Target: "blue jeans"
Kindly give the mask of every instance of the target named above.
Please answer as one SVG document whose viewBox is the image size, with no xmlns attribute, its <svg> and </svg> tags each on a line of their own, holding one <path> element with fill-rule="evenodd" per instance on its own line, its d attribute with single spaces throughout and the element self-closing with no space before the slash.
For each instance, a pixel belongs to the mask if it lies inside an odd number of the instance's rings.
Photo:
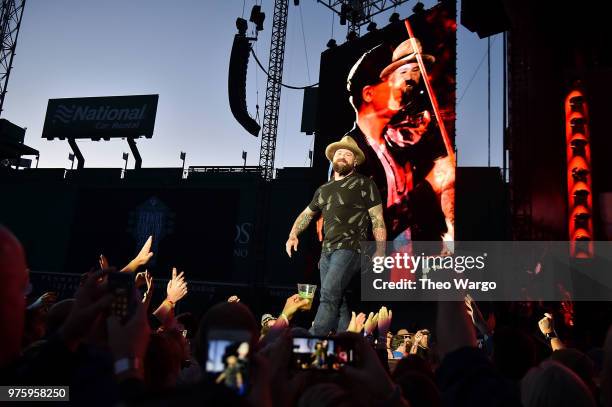
<svg viewBox="0 0 612 407">
<path fill-rule="evenodd" d="M 314 335 L 323 336 L 327 335 L 332 329 L 338 332 L 346 330 L 350 321 L 351 314 L 349 310 L 345 293 L 353 276 L 360 270 L 360 254 L 353 250 L 343 249 L 339 249 L 332 252 L 322 252 L 319 264 L 321 281 L 320 298 L 320 303 L 310 333 Z"/>
</svg>

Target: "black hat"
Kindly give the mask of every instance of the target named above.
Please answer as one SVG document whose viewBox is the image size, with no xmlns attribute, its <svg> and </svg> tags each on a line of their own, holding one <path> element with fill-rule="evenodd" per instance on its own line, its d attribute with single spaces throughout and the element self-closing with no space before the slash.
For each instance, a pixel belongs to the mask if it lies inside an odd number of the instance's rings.
<svg viewBox="0 0 612 407">
<path fill-rule="evenodd" d="M 392 52 L 390 48 L 384 44 L 379 44 L 362 55 L 353 66 L 350 71 L 347 78 L 347 90 L 351 96 L 361 92 L 364 87 L 368 85 L 374 85 L 381 82 L 380 73 L 384 68 L 392 62 Z"/>
</svg>

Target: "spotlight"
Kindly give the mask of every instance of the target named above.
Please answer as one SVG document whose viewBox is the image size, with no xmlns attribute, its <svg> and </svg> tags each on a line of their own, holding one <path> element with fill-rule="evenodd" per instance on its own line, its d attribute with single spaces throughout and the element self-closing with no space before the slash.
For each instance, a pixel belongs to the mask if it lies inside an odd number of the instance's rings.
<svg viewBox="0 0 612 407">
<path fill-rule="evenodd" d="M 359 37 L 356 31 L 350 31 L 347 35 L 347 41 L 351 41 L 355 40 Z"/>
<path fill-rule="evenodd" d="M 236 22 L 236 26 L 240 35 L 246 35 L 246 32 L 248 28 L 248 24 L 246 20 L 242 18 L 237 18 Z"/>
<path fill-rule="evenodd" d="M 415 4 L 415 5 L 412 9 L 413 13 L 418 15 L 423 13 L 425 9 L 424 8 L 424 4 L 420 1 Z"/>
<path fill-rule="evenodd" d="M 329 48 L 333 48 L 337 46 L 336 40 L 332 38 L 332 39 L 329 40 L 326 45 Z"/>
<path fill-rule="evenodd" d="M 376 31 L 377 29 L 377 24 L 374 22 L 370 22 L 367 27 L 367 31 L 370 32 Z"/>
<path fill-rule="evenodd" d="M 264 24 L 265 17 L 265 13 L 262 12 L 260 15 L 260 18 L 256 24 L 256 30 L 259 31 L 263 31 L 264 29 L 263 22 Z"/>
<path fill-rule="evenodd" d="M 265 13 L 261 12 L 261 7 L 260 5 L 256 5 L 252 8 L 249 20 L 250 21 L 256 24 L 256 29 L 257 31 L 261 31 L 264 29 L 263 25 L 265 18 Z"/>
<path fill-rule="evenodd" d="M 392 23 L 396 23 L 400 21 L 400 17 L 399 13 L 395 12 L 393 13 L 392 13 L 389 19 L 389 22 Z"/>
<path fill-rule="evenodd" d="M 261 12 L 261 6 L 259 5 L 254 5 L 252 8 L 250 15 L 249 21 L 255 23 L 257 22 L 258 17 Z"/>
</svg>

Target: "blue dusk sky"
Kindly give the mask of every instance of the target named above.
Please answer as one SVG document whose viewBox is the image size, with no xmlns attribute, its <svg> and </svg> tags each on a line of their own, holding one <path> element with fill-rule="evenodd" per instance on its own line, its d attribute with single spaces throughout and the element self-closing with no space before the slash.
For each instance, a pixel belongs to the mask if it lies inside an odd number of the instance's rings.
<svg viewBox="0 0 612 407">
<path fill-rule="evenodd" d="M 172 2 L 157 0 L 28 0 L 26 5 L 2 116 L 27 130 L 25 142 L 40 151 L 40 167 L 69 167 L 68 155 L 71 150 L 66 141 L 41 139 L 47 101 L 51 98 L 141 94 L 160 94 L 154 135 L 152 139 L 139 139 L 138 144 L 145 167 L 176 167 L 181 165 L 179 151 L 187 151 L 187 165 L 242 165 L 241 151 L 248 151 L 247 165 L 258 165 L 260 140 L 245 132 L 234 119 L 229 109 L 227 90 L 227 74 L 236 18 L 244 15 L 247 19 L 255 0 L 177 0 Z M 479 38 L 459 24 L 457 35 L 457 138 L 459 166 L 487 166 L 487 40 Z M 283 82 L 294 86 L 318 82 L 320 54 L 332 36 L 340 43 L 344 42 L 347 26 L 341 26 L 330 10 L 313 0 L 302 0 L 297 8 L 290 0 Z M 303 91 L 283 89 L 279 120 L 276 160 L 276 168 L 308 165 L 308 151 L 313 147 L 313 137 L 300 133 L 300 125 Z M 491 165 L 502 166 L 502 34 L 491 37 L 492 143 Z M 126 141 L 95 142 L 84 140 L 79 142 L 88 167 L 123 167 L 122 152 L 130 152 Z M 251 57 L 247 82 L 248 108 L 254 117 L 257 100 L 263 117 L 266 79 Z M 266 15 L 265 28 L 256 44 L 256 53 L 267 67 L 274 0 L 259 2 Z M 416 1 L 409 1 L 395 10 L 403 17 L 409 16 Z M 375 17 L 379 27 L 386 25 L 392 10 Z M 434 5 L 436 1 L 424 1 L 426 8 Z M 133 168 L 132 157 L 127 168 Z"/>
</svg>

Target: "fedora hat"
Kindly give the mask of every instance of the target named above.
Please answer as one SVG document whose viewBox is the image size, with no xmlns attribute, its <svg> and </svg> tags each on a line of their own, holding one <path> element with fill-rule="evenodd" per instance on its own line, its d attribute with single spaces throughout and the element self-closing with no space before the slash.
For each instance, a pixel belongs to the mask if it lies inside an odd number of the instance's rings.
<svg viewBox="0 0 612 407">
<path fill-rule="evenodd" d="M 416 61 L 416 53 L 413 47 L 413 42 L 409 39 L 398 45 L 396 49 L 393 52 L 391 64 L 385 67 L 380 74 L 380 78 L 384 78 L 401 66 L 410 62 Z M 424 62 L 433 63 L 436 59 L 431 55 L 423 54 L 421 45 L 418 39 L 414 38 L 417 47 L 418 53 L 420 53 Z"/>
<path fill-rule="evenodd" d="M 328 145 L 325 151 L 325 154 L 329 161 L 333 161 L 333 157 L 335 153 L 338 149 L 345 149 L 349 150 L 353 152 L 355 156 L 355 164 L 359 165 L 365 161 L 365 156 L 363 152 L 356 143 L 354 139 L 350 136 L 345 136 L 339 141 L 335 142 Z"/>
<path fill-rule="evenodd" d="M 379 44 L 366 52 L 358 59 L 349 72 L 347 79 L 347 89 L 350 95 L 354 96 L 361 93 L 363 88 L 368 85 L 374 85 L 381 82 L 380 73 L 386 66 L 392 62 L 392 48 L 384 44 Z"/>
</svg>

